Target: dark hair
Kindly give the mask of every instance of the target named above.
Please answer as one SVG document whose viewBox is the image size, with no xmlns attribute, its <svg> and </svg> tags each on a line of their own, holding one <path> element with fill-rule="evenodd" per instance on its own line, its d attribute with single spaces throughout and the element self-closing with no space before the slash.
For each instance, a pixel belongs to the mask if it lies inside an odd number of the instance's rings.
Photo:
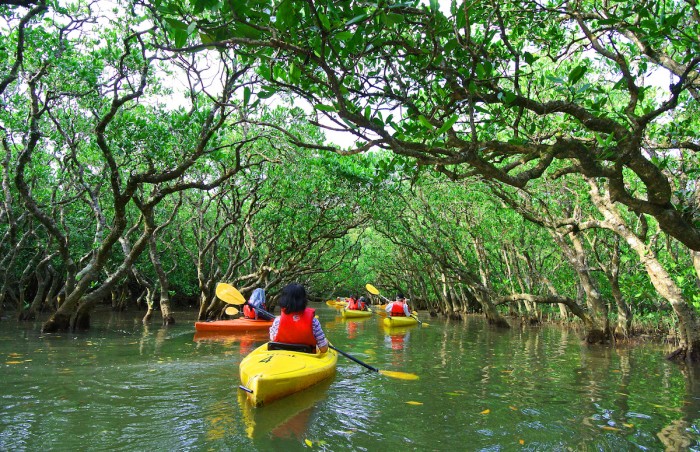
<svg viewBox="0 0 700 452">
<path fill-rule="evenodd" d="M 303 286 L 299 284 L 293 283 L 283 288 L 279 302 L 280 307 L 288 314 L 298 312 L 303 312 L 307 304 L 306 292 Z"/>
<path fill-rule="evenodd" d="M 396 296 L 396 300 L 403 299 L 405 298 L 403 294 L 400 291 Z"/>
</svg>

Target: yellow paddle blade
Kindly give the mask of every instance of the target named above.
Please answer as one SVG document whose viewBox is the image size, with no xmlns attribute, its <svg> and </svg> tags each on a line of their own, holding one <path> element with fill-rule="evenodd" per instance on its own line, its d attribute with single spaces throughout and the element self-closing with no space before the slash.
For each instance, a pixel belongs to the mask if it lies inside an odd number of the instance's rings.
<svg viewBox="0 0 700 452">
<path fill-rule="evenodd" d="M 223 301 L 227 303 L 237 305 L 241 305 L 245 303 L 245 299 L 241 293 L 237 289 L 231 285 L 226 283 L 218 283 L 216 289 L 216 296 Z"/>
<path fill-rule="evenodd" d="M 417 380 L 420 378 L 415 374 L 397 371 L 379 370 L 379 373 L 388 377 L 399 379 L 408 380 Z"/>
<path fill-rule="evenodd" d="M 224 313 L 230 316 L 236 315 L 239 311 L 235 307 L 231 306 L 229 306 L 225 309 Z"/>
<path fill-rule="evenodd" d="M 374 286 L 370 284 L 366 284 L 366 286 L 365 286 L 367 291 L 374 295 L 378 295 L 379 293 L 378 289 Z"/>
</svg>

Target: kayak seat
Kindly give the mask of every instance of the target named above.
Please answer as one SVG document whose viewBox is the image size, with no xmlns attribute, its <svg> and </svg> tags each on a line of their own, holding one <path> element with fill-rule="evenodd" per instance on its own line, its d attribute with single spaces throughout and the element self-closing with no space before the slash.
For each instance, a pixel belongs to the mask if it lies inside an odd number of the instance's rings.
<svg viewBox="0 0 700 452">
<path fill-rule="evenodd" d="M 268 351 L 275 350 L 283 350 L 299 352 L 314 354 L 316 354 L 316 347 L 304 344 L 283 343 L 279 342 L 268 342 Z"/>
</svg>

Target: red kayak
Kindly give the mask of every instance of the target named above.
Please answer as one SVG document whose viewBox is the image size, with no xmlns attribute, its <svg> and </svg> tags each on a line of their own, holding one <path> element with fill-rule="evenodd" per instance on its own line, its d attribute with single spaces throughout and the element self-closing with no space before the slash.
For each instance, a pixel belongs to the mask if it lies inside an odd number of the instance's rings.
<svg viewBox="0 0 700 452">
<path fill-rule="evenodd" d="M 237 318 L 239 319 L 227 320 L 222 320 L 207 322 L 195 322 L 195 329 L 199 332 L 205 331 L 226 332 L 240 332 L 262 330 L 267 330 L 272 325 L 273 321 L 271 320 L 256 320 L 244 318 Z"/>
</svg>

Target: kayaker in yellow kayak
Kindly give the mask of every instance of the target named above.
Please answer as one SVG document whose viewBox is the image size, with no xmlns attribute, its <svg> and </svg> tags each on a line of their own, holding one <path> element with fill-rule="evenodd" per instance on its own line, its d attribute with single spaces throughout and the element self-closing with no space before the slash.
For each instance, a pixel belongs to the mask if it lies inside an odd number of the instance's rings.
<svg viewBox="0 0 700 452">
<path fill-rule="evenodd" d="M 362 295 L 358 301 L 359 309 L 360 310 L 364 311 L 368 310 L 367 305 L 367 301 L 365 297 L 363 296 Z"/>
<path fill-rule="evenodd" d="M 306 290 L 302 285 L 293 283 L 286 286 L 282 291 L 279 303 L 281 310 L 281 315 L 274 320 L 270 330 L 270 341 L 292 344 L 301 344 L 316 347 L 322 354 L 328 350 L 328 342 L 319 321 L 315 316 L 315 310 L 307 307 L 307 301 Z"/>
<path fill-rule="evenodd" d="M 399 292 L 396 297 L 396 301 L 390 303 L 386 306 L 385 310 L 387 314 L 393 317 L 410 317 L 411 313 L 407 303 L 403 294 Z"/>
</svg>

